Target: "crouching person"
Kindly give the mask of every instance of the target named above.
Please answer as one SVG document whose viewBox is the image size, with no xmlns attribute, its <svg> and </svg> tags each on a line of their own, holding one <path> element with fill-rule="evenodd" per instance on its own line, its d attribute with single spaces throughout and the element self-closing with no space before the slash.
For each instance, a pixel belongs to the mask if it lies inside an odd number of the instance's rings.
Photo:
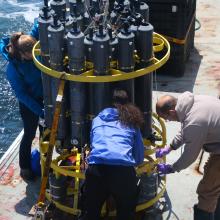
<svg viewBox="0 0 220 220">
<path fill-rule="evenodd" d="M 91 151 L 88 160 L 89 166 L 86 172 L 85 189 L 84 195 L 85 195 L 83 220 L 99 220 L 100 218 L 102 206 L 107 198 L 111 195 L 114 199 L 116 203 L 117 220 L 134 220 L 137 200 L 137 191 L 135 166 L 143 162 L 144 156 L 144 147 L 140 130 L 143 120 L 142 114 L 138 108 L 129 102 L 129 98 L 125 90 L 115 89 L 113 95 L 113 106 L 105 109 L 99 113 L 97 117 L 93 120 L 91 132 Z"/>
<path fill-rule="evenodd" d="M 31 168 L 31 150 L 32 142 L 35 137 L 35 135 L 38 125 L 39 117 L 44 118 L 43 103 L 43 93 L 41 77 L 41 73 L 33 63 L 32 49 L 37 40 L 32 36 L 24 34 L 21 32 L 16 33 L 12 34 L 11 38 L 4 38 L 0 40 L 0 51 L 4 57 L 8 62 L 6 73 L 7 78 L 11 86 L 14 91 L 19 104 L 19 109 L 24 128 L 24 134 L 20 144 L 19 157 L 19 163 L 21 170 L 20 174 L 23 179 L 32 181 L 36 178 Z"/>
<path fill-rule="evenodd" d="M 170 146 L 159 150 L 155 153 L 157 157 L 162 157 L 170 152 L 177 149 L 183 145 L 184 147 L 184 151 L 181 157 L 172 165 L 166 164 L 159 164 L 158 167 L 159 172 L 165 174 L 171 173 L 176 171 L 178 172 L 190 166 L 197 158 L 202 148 L 206 151 L 210 153 L 209 159 L 204 168 L 204 175 L 197 188 L 198 198 L 198 204 L 194 206 L 194 220 L 220 220 L 220 134 L 220 100 L 214 97 L 202 95 L 194 95 L 189 92 L 185 92 L 177 98 L 169 95 L 163 96 L 159 99 L 156 105 L 157 114 L 166 120 L 181 122 L 181 130 L 174 138 Z"/>
</svg>

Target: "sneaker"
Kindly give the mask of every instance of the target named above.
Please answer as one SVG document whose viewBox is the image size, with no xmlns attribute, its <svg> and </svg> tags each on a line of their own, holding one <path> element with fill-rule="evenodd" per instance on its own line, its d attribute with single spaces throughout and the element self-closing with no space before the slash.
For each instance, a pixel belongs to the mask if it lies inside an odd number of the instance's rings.
<svg viewBox="0 0 220 220">
<path fill-rule="evenodd" d="M 24 181 L 33 181 L 37 178 L 36 177 L 33 172 L 29 169 L 21 169 L 20 171 L 20 175 Z"/>
</svg>

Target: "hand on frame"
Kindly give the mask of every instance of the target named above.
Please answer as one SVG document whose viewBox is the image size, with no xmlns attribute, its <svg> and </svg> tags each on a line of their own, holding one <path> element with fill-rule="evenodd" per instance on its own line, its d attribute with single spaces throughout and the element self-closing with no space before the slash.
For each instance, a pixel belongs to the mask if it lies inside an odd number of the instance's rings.
<svg viewBox="0 0 220 220">
<path fill-rule="evenodd" d="M 157 170 L 159 174 L 167 174 L 175 172 L 173 170 L 173 169 L 172 165 L 168 164 L 167 164 L 161 163 L 163 164 L 158 164 L 157 166 Z"/>
</svg>

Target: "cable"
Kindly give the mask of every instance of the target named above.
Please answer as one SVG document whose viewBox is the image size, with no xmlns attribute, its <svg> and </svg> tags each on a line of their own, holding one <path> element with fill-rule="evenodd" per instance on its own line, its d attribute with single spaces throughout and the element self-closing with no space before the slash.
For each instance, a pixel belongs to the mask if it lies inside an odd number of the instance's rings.
<svg viewBox="0 0 220 220">
<path fill-rule="evenodd" d="M 109 7 L 109 0 L 107 0 L 105 3 L 104 11 L 103 14 L 104 12 L 103 26 L 105 26 L 106 25 L 107 27 L 107 19 Z"/>
<path fill-rule="evenodd" d="M 199 30 L 201 28 L 201 24 L 199 20 L 196 18 L 195 23 L 195 31 Z M 197 28 L 196 26 L 197 23 Z"/>
<path fill-rule="evenodd" d="M 156 69 L 153 73 L 153 82 L 155 85 L 156 97 L 156 101 L 158 101 L 158 91 L 157 78 L 157 74 Z"/>
</svg>

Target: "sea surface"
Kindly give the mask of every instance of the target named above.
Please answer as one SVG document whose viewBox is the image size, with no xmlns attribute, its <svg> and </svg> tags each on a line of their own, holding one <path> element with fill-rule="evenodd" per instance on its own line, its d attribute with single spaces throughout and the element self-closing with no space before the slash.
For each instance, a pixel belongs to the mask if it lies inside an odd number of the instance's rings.
<svg viewBox="0 0 220 220">
<path fill-rule="evenodd" d="M 6 152 L 10 145 L 20 132 L 22 129 L 22 123 L 19 112 L 18 107 L 18 103 L 10 86 L 6 79 L 6 75 L 5 71 L 6 69 L 7 63 L 0 54 L 0 159 L 5 152 Z M 34 20 L 37 16 L 38 18 L 39 10 L 43 5 L 43 1 L 39 0 L 0 0 L 0 38 L 7 36 L 14 32 L 21 31 L 28 33 L 32 26 Z"/>
</svg>

